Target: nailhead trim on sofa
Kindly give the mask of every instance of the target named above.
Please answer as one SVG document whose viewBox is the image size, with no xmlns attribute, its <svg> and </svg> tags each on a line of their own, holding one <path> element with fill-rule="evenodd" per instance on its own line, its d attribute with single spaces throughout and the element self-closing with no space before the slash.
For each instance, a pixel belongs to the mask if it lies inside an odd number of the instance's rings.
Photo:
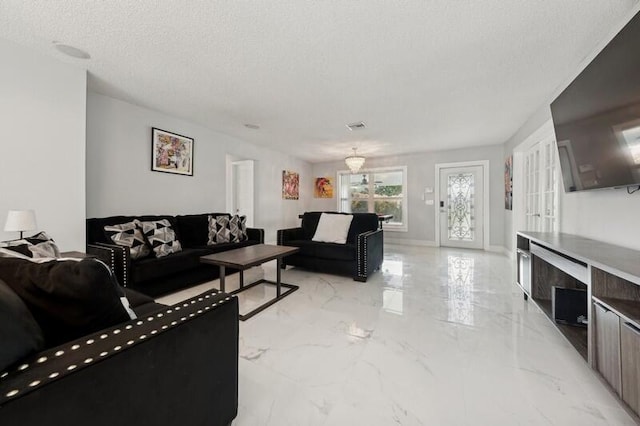
<svg viewBox="0 0 640 426">
<path fill-rule="evenodd" d="M 213 291 L 193 298 L 167 308 L 148 316 L 127 322 L 40 353 L 35 357 L 16 367 L 0 373 L 0 405 L 15 397 L 34 390 L 45 384 L 87 367 L 96 362 L 114 355 L 128 347 L 137 345 L 182 323 L 191 320 L 236 298 L 231 294 L 212 303 L 215 296 L 224 294 Z M 62 369 L 57 361 L 64 358 L 68 359 Z M 30 371 L 37 367 L 38 372 L 35 376 Z M 12 385 L 5 384 L 10 381 Z M 92 351 L 89 347 L 96 348 Z"/>
</svg>

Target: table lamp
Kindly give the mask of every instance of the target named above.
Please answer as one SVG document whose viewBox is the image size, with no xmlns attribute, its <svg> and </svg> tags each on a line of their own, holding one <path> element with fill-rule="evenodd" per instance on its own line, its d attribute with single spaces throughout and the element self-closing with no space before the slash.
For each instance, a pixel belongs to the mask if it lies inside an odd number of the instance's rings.
<svg viewBox="0 0 640 426">
<path fill-rule="evenodd" d="M 22 239 L 24 231 L 28 231 L 37 229 L 35 214 L 33 210 L 10 210 L 8 213 L 7 218 L 4 229 L 4 231 L 9 232 L 20 232 L 20 239 Z"/>
</svg>

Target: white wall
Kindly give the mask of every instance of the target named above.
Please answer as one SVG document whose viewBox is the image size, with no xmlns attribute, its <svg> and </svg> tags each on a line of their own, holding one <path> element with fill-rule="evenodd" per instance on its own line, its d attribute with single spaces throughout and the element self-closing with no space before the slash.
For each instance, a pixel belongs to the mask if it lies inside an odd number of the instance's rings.
<svg viewBox="0 0 640 426">
<path fill-rule="evenodd" d="M 431 245 L 435 243 L 435 216 L 437 209 L 437 199 L 433 205 L 426 205 L 422 198 L 425 188 L 430 187 L 435 189 L 435 164 L 442 163 L 461 162 L 477 160 L 490 160 L 490 246 L 503 246 L 504 189 L 503 178 L 504 159 L 502 144 L 484 147 L 419 153 L 405 155 L 373 158 L 367 158 L 364 168 L 370 168 L 394 166 L 407 166 L 409 192 L 408 197 L 408 221 L 409 227 L 408 232 L 395 232 L 389 231 L 385 233 L 385 241 L 402 240 L 406 243 Z M 313 177 L 330 176 L 336 177 L 337 171 L 347 169 L 343 161 L 321 163 L 313 165 Z M 334 190 L 334 199 L 313 199 L 311 203 L 311 210 L 337 210 L 337 190 Z M 433 194 L 428 195 L 433 199 Z"/>
<path fill-rule="evenodd" d="M 95 93 L 89 93 L 87 104 L 87 217 L 102 217 L 114 215 L 181 214 L 226 211 L 226 157 L 255 160 L 256 197 L 255 226 L 265 229 L 265 240 L 275 242 L 277 229 L 299 226 L 298 215 L 307 209 L 312 192 L 310 164 L 283 153 L 250 144 L 181 119 Z M 151 171 L 151 130 L 152 126 L 194 138 L 194 177 L 183 176 Z M 301 182 L 299 200 L 283 200 L 281 196 L 281 170 L 299 171 Z"/>
<path fill-rule="evenodd" d="M 69 65 L 4 40 L 0 39 L 0 55 L 3 59 L 0 69 L 0 116 L 2 120 L 2 131 L 0 161 L 0 240 L 16 239 L 19 234 L 3 232 L 7 211 L 11 209 L 35 209 L 38 229 L 47 231 L 56 241 L 62 250 L 85 250 L 85 134 L 86 112 L 86 70 Z"/>
<path fill-rule="evenodd" d="M 640 250 L 640 231 L 632 224 L 640 214 L 640 192 L 629 196 L 625 189 L 613 189 L 578 192 L 565 194 L 561 186 L 559 194 L 560 213 L 559 218 L 559 232 L 573 234 Z M 617 33 L 640 9 L 638 4 L 610 33 L 574 71 L 547 102 L 536 111 L 504 145 L 505 157 L 525 141 L 530 142 L 537 129 L 551 126 L 551 119 L 550 103 L 591 61 Z M 505 216 L 504 228 L 506 249 L 513 251 L 513 235 L 518 231 L 517 226 L 516 209 L 512 215 L 509 211 Z M 517 196 L 516 191 L 524 190 L 515 186 L 514 179 L 514 203 Z"/>
<path fill-rule="evenodd" d="M 559 216 L 558 227 L 559 232 L 577 235 L 631 248 L 640 249 L 640 231 L 635 229 L 631 224 L 640 214 L 640 193 L 629 195 L 625 189 L 608 189 L 565 193 L 562 184 L 558 189 Z M 517 170 L 514 177 L 514 211 L 505 222 L 505 244 L 511 251 L 514 244 L 514 235 L 518 228 L 524 226 L 521 218 L 524 213 L 523 183 L 521 178 L 521 170 Z M 548 137 L 555 138 L 550 114 L 542 125 L 523 140 L 521 144 L 513 148 L 516 153 L 526 149 L 537 142 Z M 514 160 L 514 167 L 522 167 L 522 161 Z M 540 114 L 540 119 L 544 119 L 544 114 Z M 558 168 L 558 176 L 561 176 Z"/>
</svg>

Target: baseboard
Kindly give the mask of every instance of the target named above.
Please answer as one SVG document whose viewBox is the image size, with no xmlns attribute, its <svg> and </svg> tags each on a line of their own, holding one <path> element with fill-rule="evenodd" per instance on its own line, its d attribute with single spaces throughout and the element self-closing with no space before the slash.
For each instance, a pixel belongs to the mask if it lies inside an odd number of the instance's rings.
<svg viewBox="0 0 640 426">
<path fill-rule="evenodd" d="M 424 240 L 406 239 L 387 238 L 386 234 L 384 240 L 385 244 L 390 244 L 411 246 L 430 247 L 438 247 L 435 241 Z M 490 245 L 486 251 L 500 253 L 512 259 L 513 257 L 513 252 L 510 250 L 500 245 Z"/>
<path fill-rule="evenodd" d="M 509 249 L 505 247 L 503 247 L 503 254 L 508 257 L 508 258 L 513 259 L 515 258 L 515 254 L 514 251 Z"/>
<path fill-rule="evenodd" d="M 513 258 L 513 254 L 512 251 L 507 248 L 503 246 L 495 245 L 491 245 L 487 251 L 493 252 L 500 253 L 506 256 L 511 259 Z"/>
<path fill-rule="evenodd" d="M 436 243 L 435 241 L 423 240 L 408 239 L 404 239 L 388 238 L 385 234 L 384 242 L 389 244 L 404 245 L 412 246 L 433 247 L 437 247 Z"/>
</svg>

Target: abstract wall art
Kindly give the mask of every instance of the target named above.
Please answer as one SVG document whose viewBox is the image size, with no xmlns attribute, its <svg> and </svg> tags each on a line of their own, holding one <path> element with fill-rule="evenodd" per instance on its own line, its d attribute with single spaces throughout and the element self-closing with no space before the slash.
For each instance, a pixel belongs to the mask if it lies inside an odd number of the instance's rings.
<svg viewBox="0 0 640 426">
<path fill-rule="evenodd" d="M 161 172 L 190 176 L 193 176 L 193 159 L 194 139 L 166 131 L 156 128 L 152 128 L 152 163 L 151 170 Z"/>
<path fill-rule="evenodd" d="M 299 200 L 299 173 L 295 172 L 283 170 L 282 175 L 282 198 L 288 200 Z"/>
</svg>

